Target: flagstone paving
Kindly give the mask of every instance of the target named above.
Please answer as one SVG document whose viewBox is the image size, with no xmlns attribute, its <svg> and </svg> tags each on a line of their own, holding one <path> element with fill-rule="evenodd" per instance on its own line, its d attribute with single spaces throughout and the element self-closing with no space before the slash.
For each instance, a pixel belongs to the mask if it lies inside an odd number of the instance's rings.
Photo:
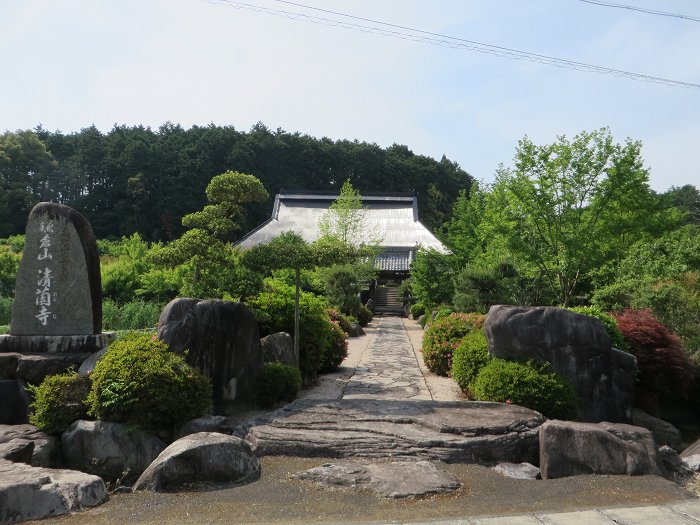
<svg viewBox="0 0 700 525">
<path fill-rule="evenodd" d="M 410 399 L 417 400 L 429 400 L 433 399 L 427 385 L 408 335 L 400 318 L 394 317 L 381 317 L 372 339 L 362 354 L 353 374 L 345 386 L 342 396 L 343 399 L 357 399 L 362 398 L 402 400 Z"/>
</svg>

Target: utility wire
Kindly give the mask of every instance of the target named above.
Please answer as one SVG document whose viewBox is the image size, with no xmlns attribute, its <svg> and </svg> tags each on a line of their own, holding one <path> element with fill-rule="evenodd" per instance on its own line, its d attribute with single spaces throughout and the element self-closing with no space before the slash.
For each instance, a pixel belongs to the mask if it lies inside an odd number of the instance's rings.
<svg viewBox="0 0 700 525">
<path fill-rule="evenodd" d="M 630 10 L 659 16 L 677 18 L 689 21 L 700 22 L 700 18 L 693 16 L 648 9 L 635 6 L 625 5 L 599 0 L 579 0 L 579 1 L 590 4 L 607 7 Z"/>
<path fill-rule="evenodd" d="M 276 1 L 302 8 L 382 26 L 380 27 L 307 14 L 260 6 L 232 0 L 201 0 L 211 4 L 226 6 L 243 10 L 247 10 L 290 19 L 373 34 L 455 49 L 473 51 L 508 59 L 525 60 L 561 68 L 609 75 L 641 81 L 679 87 L 700 89 L 700 84 L 681 81 L 583 63 L 484 43 L 417 29 L 314 7 L 283 0 Z"/>
</svg>

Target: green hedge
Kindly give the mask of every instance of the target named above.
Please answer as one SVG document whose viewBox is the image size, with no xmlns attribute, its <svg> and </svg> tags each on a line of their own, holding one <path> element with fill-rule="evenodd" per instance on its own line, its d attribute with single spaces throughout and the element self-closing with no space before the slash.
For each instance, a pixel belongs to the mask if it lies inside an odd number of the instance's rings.
<svg viewBox="0 0 700 525">
<path fill-rule="evenodd" d="M 257 400 L 259 405 L 264 408 L 269 407 L 281 401 L 291 401 L 295 399 L 301 387 L 302 380 L 299 369 L 280 363 L 265 363 L 256 380 L 256 384 Z"/>
<path fill-rule="evenodd" d="M 482 368 L 475 380 L 471 383 L 469 388 L 475 399 L 485 401 L 506 402 L 526 407 L 535 410 L 552 419 L 574 419 L 576 415 L 576 396 L 572 386 L 553 371 L 549 365 L 538 365 L 531 361 L 523 363 L 498 359 L 494 359 Z"/>
<path fill-rule="evenodd" d="M 93 382 L 88 399 L 90 414 L 101 420 L 133 424 L 147 430 L 169 429 L 206 413 L 212 401 L 212 390 L 209 380 L 186 363 L 182 357 L 169 351 L 167 345 L 153 335 L 130 333 L 122 339 L 111 344 L 108 350 L 97 363 L 91 377 Z"/>
<path fill-rule="evenodd" d="M 140 300 L 136 300 L 121 304 L 119 304 L 111 300 L 107 299 L 103 301 L 103 326 L 105 330 L 115 331 L 118 330 L 139 330 L 149 328 L 154 328 L 157 324 L 162 308 L 160 304 Z"/>
<path fill-rule="evenodd" d="M 473 328 L 480 328 L 483 324 L 484 316 L 479 314 L 451 313 L 432 322 L 425 332 L 422 345 L 423 358 L 426 365 L 433 373 L 443 376 L 449 376 L 452 364 L 452 355 L 464 336 L 468 334 Z"/>
<path fill-rule="evenodd" d="M 333 322 L 329 322 L 328 326 L 331 336 L 331 341 L 329 346 L 323 357 L 320 372 L 327 373 L 337 370 L 342 362 L 348 354 L 348 345 L 347 336 L 338 323 Z"/>
<path fill-rule="evenodd" d="M 66 373 L 47 376 L 38 387 L 32 389 L 34 397 L 31 407 L 33 411 L 30 417 L 30 423 L 48 433 L 61 433 L 74 421 L 88 418 L 88 409 L 87 400 L 91 386 L 90 378 L 78 375 L 76 371 Z"/>
<path fill-rule="evenodd" d="M 486 338 L 483 330 L 472 330 L 462 339 L 460 344 L 456 348 L 453 354 L 452 367 L 452 376 L 459 386 L 462 391 L 469 394 L 470 384 L 475 380 L 482 368 L 490 362 L 491 358 L 488 352 L 488 347 Z"/>
</svg>

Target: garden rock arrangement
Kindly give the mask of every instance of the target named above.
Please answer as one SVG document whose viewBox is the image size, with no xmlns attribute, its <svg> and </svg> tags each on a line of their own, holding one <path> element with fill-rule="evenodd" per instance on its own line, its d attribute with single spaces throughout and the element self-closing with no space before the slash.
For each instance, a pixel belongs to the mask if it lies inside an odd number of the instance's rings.
<svg viewBox="0 0 700 525">
<path fill-rule="evenodd" d="M 662 475 L 657 462 L 657 453 L 652 434 L 649 430 L 629 425 L 605 423 L 598 424 L 551 420 L 540 427 L 540 467 L 543 480 L 583 474 L 641 475 L 653 474 Z"/>
<path fill-rule="evenodd" d="M 21 425 L 0 425 L 0 445 L 5 446 L 9 449 L 15 445 L 29 442 L 33 444 L 32 454 L 29 463 L 34 466 L 47 467 L 58 466 L 61 454 L 59 438 L 41 431 L 33 425 L 27 424 Z"/>
<path fill-rule="evenodd" d="M 418 462 L 370 463 L 348 463 L 326 464 L 292 476 L 293 478 L 314 481 L 325 487 L 349 487 L 359 489 L 368 489 L 378 494 L 382 497 L 392 499 L 405 498 L 453 492 L 460 487 L 460 482 L 452 475 L 439 468 L 436 464 L 428 461 L 416 461 Z"/>
<path fill-rule="evenodd" d="M 14 463 L 0 458 L 0 524 L 6 524 L 58 515 L 103 503 L 107 498 L 107 491 L 103 480 L 96 476 L 75 471 L 35 467 L 22 463 Z"/>
<path fill-rule="evenodd" d="M 260 463 L 248 443 L 238 438 L 217 433 L 202 432 L 189 435 L 174 442 L 165 449 L 141 475 L 133 487 L 133 491 L 146 490 L 160 492 L 179 489 L 195 484 L 232 483 L 248 483 L 260 477 Z"/>
<path fill-rule="evenodd" d="M 278 332 L 267 336 L 261 339 L 261 344 L 264 362 L 276 362 L 291 366 L 298 366 L 299 356 L 295 354 L 293 338 L 287 332 Z"/>
<path fill-rule="evenodd" d="M 63 456 L 67 466 L 89 473 L 98 475 L 107 480 L 114 480 L 125 477 L 132 480 L 139 476 L 165 448 L 166 444 L 155 436 L 147 432 L 130 428 L 123 424 L 99 421 L 91 421 L 77 420 L 61 436 Z"/>
<path fill-rule="evenodd" d="M 260 338 L 257 320 L 253 314 L 244 304 L 218 300 L 204 300 L 189 298 L 179 298 L 170 302 L 161 313 L 158 325 L 158 337 L 170 346 L 171 350 L 181 354 L 187 349 L 186 361 L 212 380 L 215 401 L 253 399 L 255 392 L 255 380 L 263 365 L 263 355 L 260 349 Z"/>
<path fill-rule="evenodd" d="M 308 457 L 357 457 L 438 460 L 449 462 L 492 464 L 505 461 L 516 462 L 536 462 L 538 453 L 538 428 L 544 421 L 544 417 L 537 412 L 517 406 L 484 402 L 463 403 L 458 402 L 347 399 L 328 403 L 299 400 L 283 408 L 266 421 L 253 422 L 248 429 L 246 440 L 250 441 L 257 455 L 286 455 Z"/>
<path fill-rule="evenodd" d="M 551 307 L 536 307 L 532 308 L 498 305 L 491 307 L 484 324 L 490 354 L 498 358 L 520 360 L 533 359 L 538 362 L 550 363 L 554 371 L 568 379 L 573 385 L 582 404 L 583 420 L 594 422 L 605 421 L 627 422 L 631 421 L 635 390 L 635 378 L 636 360 L 634 356 L 613 348 L 609 337 L 602 323 L 596 319 L 564 309 Z"/>
</svg>

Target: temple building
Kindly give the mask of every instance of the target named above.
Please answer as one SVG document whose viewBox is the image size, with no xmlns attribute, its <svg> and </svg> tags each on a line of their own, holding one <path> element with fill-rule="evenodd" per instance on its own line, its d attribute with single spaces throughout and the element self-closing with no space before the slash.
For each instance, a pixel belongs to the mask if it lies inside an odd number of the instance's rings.
<svg viewBox="0 0 700 525">
<path fill-rule="evenodd" d="M 385 288 L 394 288 L 409 275 L 410 266 L 419 248 L 434 249 L 444 253 L 448 250 L 418 219 L 417 196 L 405 194 L 375 194 L 362 196 L 362 204 L 365 211 L 363 221 L 367 241 L 380 246 L 382 250 L 375 262 L 379 274 L 377 282 L 373 283 L 372 292 L 378 287 Z M 285 232 L 292 231 L 297 233 L 308 242 L 313 242 L 321 236 L 319 224 L 333 202 L 338 198 L 338 194 L 321 193 L 308 191 L 302 192 L 284 191 L 276 195 L 273 210 L 270 218 L 238 241 L 235 245 L 243 249 L 268 242 L 275 237 Z M 377 297 L 372 293 L 373 299 L 378 300 L 382 299 Z M 392 290 L 388 290 L 388 294 L 393 295 Z M 381 290 L 381 296 L 387 290 Z"/>
</svg>

